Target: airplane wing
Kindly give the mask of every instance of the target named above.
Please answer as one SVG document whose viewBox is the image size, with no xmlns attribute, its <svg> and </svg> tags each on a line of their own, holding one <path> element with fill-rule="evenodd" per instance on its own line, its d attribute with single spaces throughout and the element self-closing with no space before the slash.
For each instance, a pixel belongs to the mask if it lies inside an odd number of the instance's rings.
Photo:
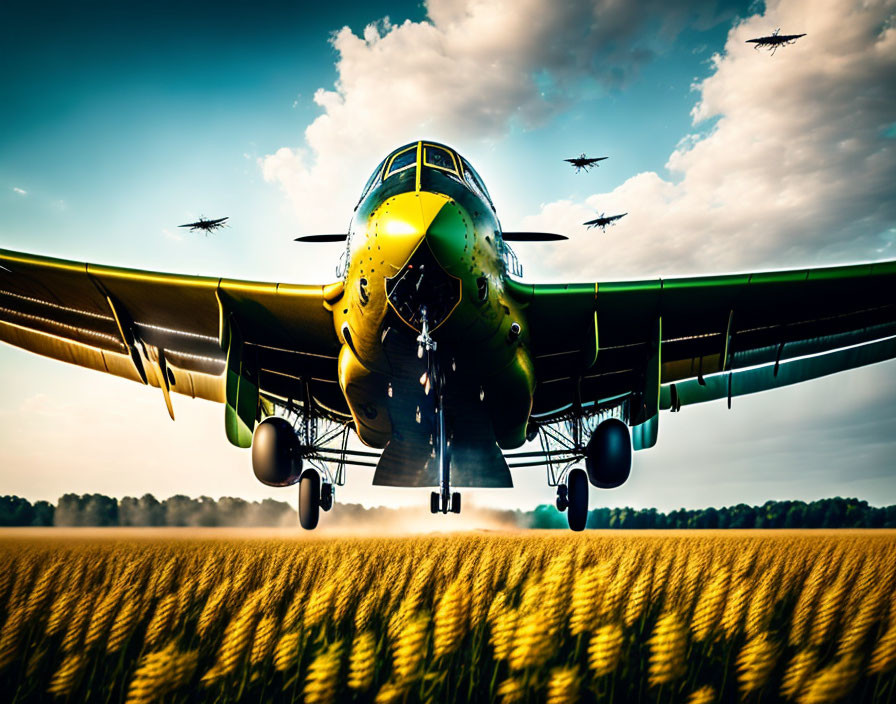
<svg viewBox="0 0 896 704">
<path fill-rule="evenodd" d="M 348 414 L 337 381 L 338 342 L 326 302 L 340 291 L 342 284 L 318 286 L 249 282 L 218 278 L 164 274 L 66 261 L 0 249 L 0 341 L 49 357 L 118 376 L 160 389 L 172 418 L 171 392 L 224 403 L 226 434 L 232 443 L 247 448 L 263 402 L 281 399 L 305 399 L 308 394 L 324 409 L 336 415 Z"/>
<path fill-rule="evenodd" d="M 659 410 L 677 410 L 686 405 L 759 392 L 896 357 L 896 261 L 860 265 L 721 276 L 572 285 L 526 285 L 511 281 L 512 294 L 528 303 L 531 347 L 535 358 L 537 382 L 533 417 L 549 422 L 579 404 L 586 408 L 624 407 L 637 449 L 655 444 Z"/>
</svg>

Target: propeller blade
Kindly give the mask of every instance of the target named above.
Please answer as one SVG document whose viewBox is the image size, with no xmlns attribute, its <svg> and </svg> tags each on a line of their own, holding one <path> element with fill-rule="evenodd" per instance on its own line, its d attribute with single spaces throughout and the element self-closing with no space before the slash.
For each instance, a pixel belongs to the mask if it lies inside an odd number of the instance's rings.
<svg viewBox="0 0 896 704">
<path fill-rule="evenodd" d="M 569 237 L 560 234 L 539 232 L 505 232 L 501 234 L 505 241 L 532 242 L 541 242 L 567 240 Z"/>
<path fill-rule="evenodd" d="M 329 242 L 334 242 L 345 241 L 347 238 L 347 234 L 320 234 L 316 235 L 308 235 L 295 238 L 294 241 L 301 242 L 310 242 L 314 243 Z"/>
</svg>

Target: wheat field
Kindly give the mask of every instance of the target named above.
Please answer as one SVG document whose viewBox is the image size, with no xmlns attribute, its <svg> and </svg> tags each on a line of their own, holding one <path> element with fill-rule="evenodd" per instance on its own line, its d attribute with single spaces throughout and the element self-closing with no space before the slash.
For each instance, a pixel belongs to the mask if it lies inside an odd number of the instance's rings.
<svg viewBox="0 0 896 704">
<path fill-rule="evenodd" d="M 111 702 L 189 701 L 432 702 L 464 701 L 773 702 L 894 701 L 896 670 L 896 534 L 887 531 L 843 532 L 515 533 L 396 538 L 165 538 L 112 531 L 99 537 L 66 538 L 0 535 L 0 689 L 6 702 L 61 700 Z"/>
</svg>

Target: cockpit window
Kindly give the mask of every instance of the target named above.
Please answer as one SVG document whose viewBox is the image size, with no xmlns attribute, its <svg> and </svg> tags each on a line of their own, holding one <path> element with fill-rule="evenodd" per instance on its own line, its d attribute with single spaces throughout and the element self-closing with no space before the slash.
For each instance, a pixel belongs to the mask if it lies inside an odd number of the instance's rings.
<svg viewBox="0 0 896 704">
<path fill-rule="evenodd" d="M 457 173 L 453 157 L 448 151 L 440 147 L 428 145 L 425 147 L 424 162 L 427 166 L 431 166 Z"/>
<path fill-rule="evenodd" d="M 399 171 L 416 165 L 416 146 L 409 148 L 393 157 L 388 169 L 387 177 Z"/>
<path fill-rule="evenodd" d="M 464 179 L 471 189 L 488 202 L 491 203 L 490 197 L 486 189 L 479 176 L 468 162 L 464 158 L 462 161 L 463 167 Z"/>
<path fill-rule="evenodd" d="M 382 181 L 382 172 L 385 162 L 385 158 L 376 168 L 370 177 L 363 190 L 359 199 L 359 204 L 366 197 L 368 193 Z"/>
</svg>

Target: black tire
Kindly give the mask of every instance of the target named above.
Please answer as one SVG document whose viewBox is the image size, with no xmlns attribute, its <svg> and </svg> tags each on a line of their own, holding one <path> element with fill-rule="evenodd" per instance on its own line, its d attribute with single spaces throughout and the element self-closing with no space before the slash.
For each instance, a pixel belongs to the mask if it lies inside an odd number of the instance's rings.
<svg viewBox="0 0 896 704">
<path fill-rule="evenodd" d="M 312 530 L 317 527 L 319 521 L 321 485 L 320 475 L 314 469 L 306 469 L 301 476 L 299 484 L 299 518 L 301 526 L 306 530 Z"/>
<path fill-rule="evenodd" d="M 331 510 L 333 506 L 333 484 L 324 482 L 321 486 L 320 508 L 325 512 Z"/>
<path fill-rule="evenodd" d="M 436 514 L 439 512 L 440 506 L 440 494 L 437 492 L 431 492 L 431 502 L 430 506 L 431 510 L 431 513 Z"/>
<path fill-rule="evenodd" d="M 567 516 L 570 529 L 578 532 L 584 530 L 586 524 L 588 512 L 588 476 L 582 468 L 573 468 L 569 473 L 567 481 L 568 489 L 568 503 Z"/>
<path fill-rule="evenodd" d="M 461 510 L 461 495 L 457 492 L 453 492 L 451 499 L 451 511 L 456 514 L 460 514 Z"/>
<path fill-rule="evenodd" d="M 569 504 L 568 500 L 567 487 L 561 484 L 558 487 L 556 502 L 556 506 L 558 511 L 562 512 L 567 509 Z"/>
</svg>

